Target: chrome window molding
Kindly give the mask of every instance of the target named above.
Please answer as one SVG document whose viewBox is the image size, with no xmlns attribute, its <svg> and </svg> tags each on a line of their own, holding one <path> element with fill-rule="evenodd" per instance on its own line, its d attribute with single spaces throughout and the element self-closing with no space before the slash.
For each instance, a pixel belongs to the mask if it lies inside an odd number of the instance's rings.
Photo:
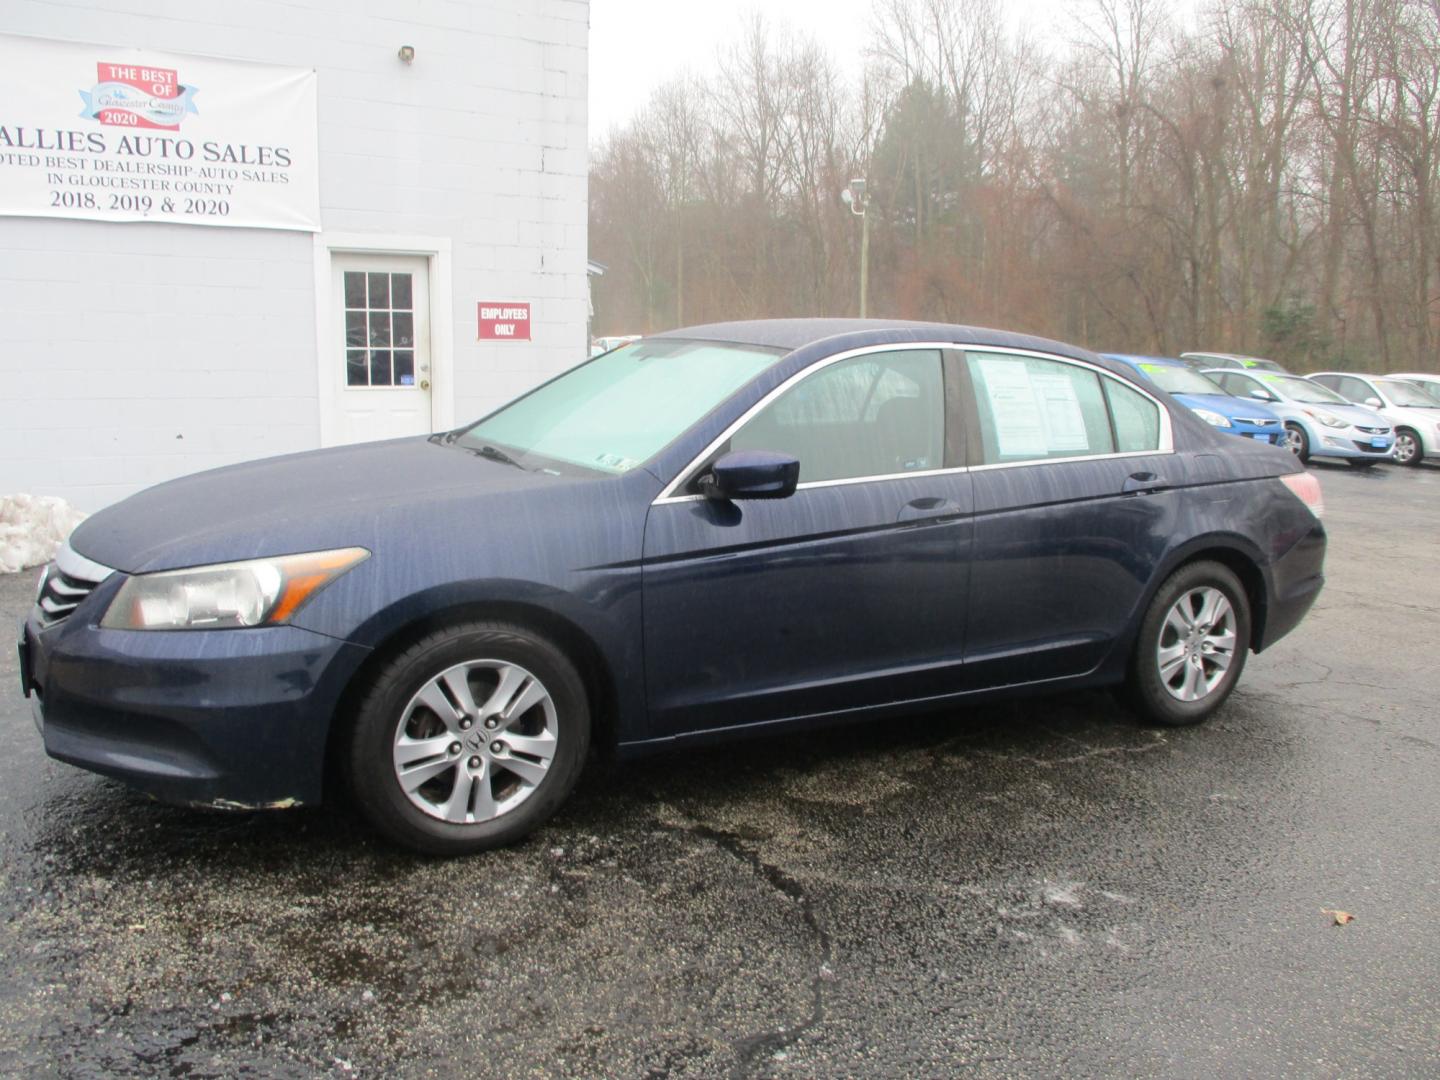
<svg viewBox="0 0 1440 1080">
<path fill-rule="evenodd" d="M 941 469 L 804 482 L 797 484 L 796 491 L 812 489 L 987 470 L 1004 469 L 1062 462 L 1142 457 L 1174 453 L 1170 409 L 1143 387 L 1089 361 L 1010 346 L 968 346 L 954 342 L 923 341 L 864 346 L 820 359 L 781 382 L 737 418 L 679 471 L 652 502 L 652 507 L 705 500 L 704 494 L 676 494 L 687 477 L 742 427 L 780 395 L 802 380 L 830 365 L 860 356 L 884 352 L 933 350 L 1020 356 L 1077 366 L 1094 372 L 1140 394 L 1157 407 L 1159 414 L 1158 447 L 1153 450 L 1118 452 L 1090 455 L 1062 456 Z"/>
</svg>

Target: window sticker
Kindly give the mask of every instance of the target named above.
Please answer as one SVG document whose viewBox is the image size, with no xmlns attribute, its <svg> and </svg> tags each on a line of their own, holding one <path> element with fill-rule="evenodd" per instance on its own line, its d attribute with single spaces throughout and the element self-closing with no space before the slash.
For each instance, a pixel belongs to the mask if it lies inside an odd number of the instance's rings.
<svg viewBox="0 0 1440 1080">
<path fill-rule="evenodd" d="M 978 360 L 995 425 L 998 452 L 1003 457 L 1044 456 L 1047 452 L 1046 435 L 1029 373 L 1024 363 L 1006 359 L 982 357 Z"/>
<path fill-rule="evenodd" d="M 1048 452 L 1088 451 L 1090 447 L 1086 425 L 1073 381 L 1067 373 L 1037 373 L 1031 374 L 1031 381 L 1036 393 L 1046 432 L 1046 444 Z"/>
</svg>

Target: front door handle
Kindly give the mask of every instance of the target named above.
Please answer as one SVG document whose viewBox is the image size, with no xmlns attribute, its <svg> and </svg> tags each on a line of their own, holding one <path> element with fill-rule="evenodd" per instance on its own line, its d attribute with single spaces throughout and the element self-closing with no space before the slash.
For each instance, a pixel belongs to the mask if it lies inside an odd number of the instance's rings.
<svg viewBox="0 0 1440 1080">
<path fill-rule="evenodd" d="M 897 517 L 898 523 L 922 523 L 960 514 L 960 506 L 951 500 L 937 497 L 925 497 L 912 500 L 902 507 Z"/>
<path fill-rule="evenodd" d="M 1169 487 L 1168 481 L 1153 472 L 1138 472 L 1128 475 L 1122 486 L 1122 494 L 1133 495 L 1163 490 Z"/>
</svg>

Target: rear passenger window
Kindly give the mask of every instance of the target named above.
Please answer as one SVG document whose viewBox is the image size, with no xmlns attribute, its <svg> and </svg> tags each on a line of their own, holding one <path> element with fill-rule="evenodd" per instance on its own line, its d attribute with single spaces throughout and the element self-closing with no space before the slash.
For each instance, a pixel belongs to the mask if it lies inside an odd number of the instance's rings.
<svg viewBox="0 0 1440 1080">
<path fill-rule="evenodd" d="M 857 478 L 943 468 L 945 404 L 940 352 L 933 350 L 896 350 L 863 355 L 822 368 L 782 394 L 730 438 L 731 450 L 767 450 L 790 453 L 800 461 L 800 482 Z"/>
<path fill-rule="evenodd" d="M 1104 378 L 1103 383 L 1114 421 L 1114 430 L 1118 451 L 1123 453 L 1158 450 L 1160 438 L 1160 422 L 1158 406 L 1144 395 L 1114 379 Z"/>
<path fill-rule="evenodd" d="M 1099 374 L 1085 368 L 1032 357 L 967 352 L 966 357 L 976 402 L 984 464 L 1104 454 L 1116 452 Z"/>
</svg>

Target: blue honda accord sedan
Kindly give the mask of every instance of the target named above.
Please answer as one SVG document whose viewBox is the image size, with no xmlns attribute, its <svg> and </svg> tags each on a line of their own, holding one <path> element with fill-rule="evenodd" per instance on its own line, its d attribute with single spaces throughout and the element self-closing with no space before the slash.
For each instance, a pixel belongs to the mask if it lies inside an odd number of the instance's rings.
<svg viewBox="0 0 1440 1080">
<path fill-rule="evenodd" d="M 958 326 L 871 321 L 789 320 L 699 326 L 632 342 L 566 372 L 470 426 L 435 436 L 317 451 L 214 470 L 148 489 L 87 519 L 45 573 L 21 639 L 22 680 L 49 755 L 184 803 L 243 808 L 308 804 L 343 788 L 381 832 L 427 853 L 465 853 L 517 840 L 554 812 L 573 788 L 593 745 L 633 752 L 974 701 L 988 695 L 1118 685 L 1141 716 L 1170 726 L 1201 722 L 1227 699 L 1248 658 L 1295 628 L 1321 589 L 1325 541 L 1319 485 L 1285 450 L 1225 437 L 1119 364 L 1053 341 Z"/>
</svg>

